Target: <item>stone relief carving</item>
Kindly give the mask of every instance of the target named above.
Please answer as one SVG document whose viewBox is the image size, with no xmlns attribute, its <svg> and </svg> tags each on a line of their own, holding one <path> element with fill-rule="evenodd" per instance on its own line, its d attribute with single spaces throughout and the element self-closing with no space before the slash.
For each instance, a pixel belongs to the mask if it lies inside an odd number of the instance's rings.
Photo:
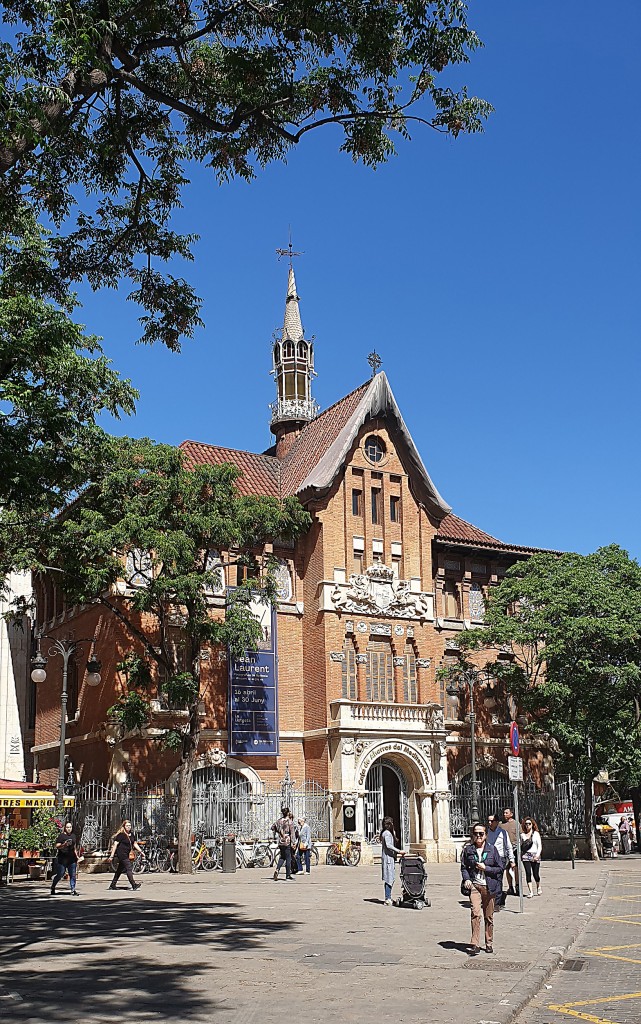
<svg viewBox="0 0 641 1024">
<path fill-rule="evenodd" d="M 417 658 L 416 663 L 417 667 L 422 668 L 429 668 L 431 664 L 431 658 Z"/>
<path fill-rule="evenodd" d="M 404 665 L 405 661 L 405 657 L 403 656 L 395 656 L 393 659 L 393 665 L 396 667 L 401 667 Z"/>
<path fill-rule="evenodd" d="M 400 637 L 404 635 L 404 627 L 398 624 L 394 626 L 394 635 Z"/>
<path fill-rule="evenodd" d="M 344 740 L 342 747 L 343 754 L 350 755 L 354 754 L 354 744 L 352 740 Z"/>
<path fill-rule="evenodd" d="M 376 563 L 368 568 L 364 574 L 351 574 L 346 589 L 338 583 L 330 595 L 336 611 L 365 614 L 384 614 L 389 617 L 414 618 L 422 622 L 432 615 L 431 596 L 424 593 L 412 593 L 410 581 L 396 579 L 392 569 L 380 563 Z"/>
<path fill-rule="evenodd" d="M 367 623 L 363 622 L 359 622 L 357 625 L 357 631 L 361 633 L 365 633 L 369 630 L 368 629 Z"/>
<path fill-rule="evenodd" d="M 370 629 L 370 634 L 373 635 L 387 636 L 391 636 L 391 632 L 392 628 L 391 625 L 384 624 L 380 623 L 373 623 Z"/>
<path fill-rule="evenodd" d="M 330 652 L 330 660 L 333 662 L 345 662 L 345 652 Z"/>
<path fill-rule="evenodd" d="M 359 664 L 366 664 L 368 660 L 368 658 L 367 654 L 363 653 L 361 654 L 357 654 L 356 657 L 356 663 Z"/>
<path fill-rule="evenodd" d="M 430 714 L 430 728 L 437 730 L 444 730 L 445 727 L 444 722 L 444 712 L 441 707 L 433 708 Z"/>
<path fill-rule="evenodd" d="M 355 750 L 356 754 L 360 756 L 371 744 L 371 741 L 358 740 L 355 745 Z"/>
<path fill-rule="evenodd" d="M 225 751 L 220 748 L 213 748 L 206 752 L 205 758 L 208 765 L 218 767 L 223 767 L 226 765 L 227 755 Z"/>
<path fill-rule="evenodd" d="M 345 632 L 348 633 L 353 633 L 354 631 L 354 624 L 353 620 L 346 620 L 345 625 Z"/>
</svg>

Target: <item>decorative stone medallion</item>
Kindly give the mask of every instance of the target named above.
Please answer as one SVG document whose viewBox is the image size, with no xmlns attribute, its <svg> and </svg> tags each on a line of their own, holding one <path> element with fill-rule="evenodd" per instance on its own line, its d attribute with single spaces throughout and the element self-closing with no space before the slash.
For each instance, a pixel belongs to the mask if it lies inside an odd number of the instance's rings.
<svg viewBox="0 0 641 1024">
<path fill-rule="evenodd" d="M 404 628 L 401 624 L 396 624 L 394 627 L 394 635 L 398 637 L 400 637 L 404 635 Z"/>
</svg>

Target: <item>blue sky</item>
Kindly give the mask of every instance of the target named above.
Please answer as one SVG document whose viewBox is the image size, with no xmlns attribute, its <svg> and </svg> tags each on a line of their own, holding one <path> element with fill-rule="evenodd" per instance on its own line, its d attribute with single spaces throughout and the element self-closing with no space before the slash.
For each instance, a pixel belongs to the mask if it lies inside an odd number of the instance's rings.
<svg viewBox="0 0 641 1024">
<path fill-rule="evenodd" d="M 239 182 L 220 187 L 200 169 L 194 169 L 180 224 L 200 234 L 195 264 L 183 270 L 204 297 L 205 329 L 177 355 L 132 344 L 139 333 L 135 310 L 122 293 L 83 293 L 85 323 L 101 336 L 114 363 L 142 392 L 137 415 L 115 429 L 175 444 L 187 438 L 258 451 L 270 445 L 267 404 L 275 397 L 269 370 L 271 333 L 282 324 L 288 264 L 277 261 L 274 250 L 286 244 L 290 224 L 296 248 L 305 252 L 295 265 L 304 326 L 316 339 L 316 399 L 325 407 L 369 377 L 366 355 L 375 347 L 431 477 L 456 513 L 508 542 L 585 552 L 615 541 L 639 558 L 639 272 L 641 145 L 639 134 L 641 3 L 623 0 L 610 9 L 594 0 L 495 0 L 470 4 L 470 21 L 486 44 L 458 78 L 497 107 L 484 135 L 453 140 L 419 127 L 391 162 L 373 173 L 338 152 L 340 133 L 331 127 L 311 134 L 286 165 L 273 164 L 251 185 Z"/>
</svg>

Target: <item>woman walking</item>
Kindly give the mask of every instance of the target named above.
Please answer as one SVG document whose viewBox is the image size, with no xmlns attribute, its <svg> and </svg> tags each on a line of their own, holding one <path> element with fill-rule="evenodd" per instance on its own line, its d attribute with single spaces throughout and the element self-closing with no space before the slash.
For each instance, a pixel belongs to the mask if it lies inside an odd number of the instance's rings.
<svg viewBox="0 0 641 1024">
<path fill-rule="evenodd" d="M 480 933 L 481 915 L 485 924 L 485 951 L 493 954 L 493 927 L 494 899 L 500 897 L 502 887 L 503 861 L 494 847 L 487 843 L 487 833 L 484 825 L 476 823 L 471 830 L 471 842 L 464 847 L 461 857 L 462 891 L 469 895 L 471 906 L 471 938 L 470 951 L 474 956 L 480 952 Z"/>
<path fill-rule="evenodd" d="M 71 895 L 79 895 L 76 889 L 78 854 L 76 848 L 77 839 L 72 830 L 72 822 L 67 822 L 58 836 L 55 845 L 57 852 L 57 863 L 51 886 L 51 895 L 55 895 L 58 882 L 62 880 L 67 871 L 69 875 Z"/>
<path fill-rule="evenodd" d="M 395 869 L 397 856 L 404 856 L 406 851 L 396 847 L 398 841 L 394 831 L 394 825 L 392 817 L 385 817 L 382 824 L 381 841 L 381 854 L 382 876 L 385 896 L 384 905 L 392 905 L 392 889 L 395 879 Z"/>
<path fill-rule="evenodd" d="M 542 850 L 542 843 L 540 833 L 536 821 L 532 818 L 524 818 L 521 824 L 521 850 L 523 866 L 525 871 L 527 887 L 528 892 L 524 893 L 526 898 L 532 898 L 532 876 L 536 885 L 536 896 L 542 895 L 540 883 L 540 865 Z"/>
<path fill-rule="evenodd" d="M 119 831 L 113 838 L 111 851 L 107 859 L 111 862 L 116 856 L 117 864 L 113 880 L 108 888 L 114 891 L 117 887 L 117 883 L 122 873 L 125 873 L 132 889 L 137 890 L 141 887 L 141 883 L 135 882 L 132 870 L 132 865 L 136 855 L 135 850 L 144 857 L 144 852 L 138 844 L 132 830 L 131 820 L 124 820 Z"/>
<path fill-rule="evenodd" d="M 305 866 L 305 872 L 310 875 L 311 855 L 310 849 L 311 847 L 311 829 L 304 816 L 298 819 L 298 835 L 297 860 L 299 872 L 302 874 L 303 870 L 303 861 Z"/>
</svg>

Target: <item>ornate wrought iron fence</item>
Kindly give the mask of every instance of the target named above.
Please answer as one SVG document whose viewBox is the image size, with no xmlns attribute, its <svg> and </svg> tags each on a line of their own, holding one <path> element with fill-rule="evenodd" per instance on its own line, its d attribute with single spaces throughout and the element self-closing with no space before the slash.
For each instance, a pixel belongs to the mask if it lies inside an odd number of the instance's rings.
<svg viewBox="0 0 641 1024">
<path fill-rule="evenodd" d="M 74 826 L 80 838 L 80 842 L 87 852 L 106 851 L 113 836 L 124 819 L 131 820 L 134 833 L 143 838 L 152 834 L 163 835 L 170 839 L 175 832 L 176 808 L 176 795 L 167 792 L 164 786 L 141 790 L 133 784 L 111 785 L 90 781 L 75 788 Z"/>
<path fill-rule="evenodd" d="M 262 783 L 255 787 L 237 771 L 217 766 L 197 770 L 194 774 L 192 813 L 192 827 L 203 821 L 206 836 L 218 837 L 232 832 L 247 838 L 268 838 L 271 834 L 271 826 L 280 816 L 281 805 L 288 806 L 296 818 L 305 816 L 310 825 L 313 837 L 319 839 L 329 838 L 329 792 L 318 783 L 309 781 L 299 786 L 291 780 L 288 769 L 280 783 L 269 786 Z"/>
<path fill-rule="evenodd" d="M 328 791 L 318 783 L 308 781 L 299 786 L 292 781 L 287 770 L 282 781 L 272 786 L 261 784 L 254 786 L 237 771 L 221 767 L 212 767 L 194 771 L 192 806 L 192 827 L 203 821 L 206 837 L 219 837 L 231 832 L 250 838 L 265 838 L 271 836 L 271 826 L 280 816 L 280 809 L 283 804 L 288 806 L 296 818 L 305 816 L 315 839 L 330 838 L 330 804 Z M 173 779 L 158 787 L 142 790 L 132 784 L 110 785 L 93 781 L 75 787 L 74 827 L 86 852 L 107 851 L 112 837 L 124 819 L 131 819 L 134 833 L 143 838 L 155 833 L 172 841 L 176 833 L 178 793 Z"/>
<path fill-rule="evenodd" d="M 520 814 L 534 817 L 543 835 L 563 837 L 584 834 L 583 802 L 584 798 L 583 784 L 570 779 L 558 778 L 554 790 L 540 790 L 531 779 L 527 777 L 521 786 L 519 798 Z M 501 813 L 504 808 L 513 806 L 513 785 L 505 775 L 490 769 L 482 769 L 477 773 L 478 783 L 478 802 L 480 818 L 484 822 L 491 813 Z M 452 837 L 468 837 L 471 824 L 471 811 L 472 797 L 470 776 L 466 775 L 461 779 L 454 779 L 451 784 L 450 824 Z"/>
</svg>

